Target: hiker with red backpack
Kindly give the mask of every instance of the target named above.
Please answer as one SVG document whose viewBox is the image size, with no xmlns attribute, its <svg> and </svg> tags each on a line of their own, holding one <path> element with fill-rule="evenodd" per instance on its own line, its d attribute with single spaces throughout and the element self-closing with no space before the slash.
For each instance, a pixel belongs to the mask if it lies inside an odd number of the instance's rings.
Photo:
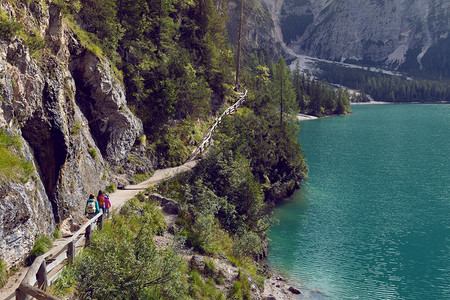
<svg viewBox="0 0 450 300">
<path fill-rule="evenodd" d="M 109 196 L 107 193 L 103 193 L 104 201 L 104 213 L 106 213 L 106 217 L 109 218 L 110 216 L 110 210 L 111 206 L 112 206 L 110 201 Z"/>
<path fill-rule="evenodd" d="M 103 194 L 104 194 L 102 190 L 99 190 L 97 197 L 98 204 L 101 209 L 102 209 L 103 213 L 105 213 L 104 197 Z"/>
<path fill-rule="evenodd" d="M 85 215 L 88 215 L 89 219 L 93 218 L 95 215 L 99 213 L 99 205 L 95 198 L 95 196 L 94 194 L 90 194 L 89 198 L 87 201 L 85 209 Z"/>
</svg>

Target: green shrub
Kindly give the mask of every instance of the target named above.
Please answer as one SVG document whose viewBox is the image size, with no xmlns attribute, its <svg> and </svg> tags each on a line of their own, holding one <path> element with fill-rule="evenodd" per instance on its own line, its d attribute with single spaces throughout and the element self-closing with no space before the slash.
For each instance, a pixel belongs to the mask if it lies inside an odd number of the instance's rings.
<svg viewBox="0 0 450 300">
<path fill-rule="evenodd" d="M 92 148 L 88 148 L 88 152 L 94 160 L 95 159 L 97 158 L 97 153 L 96 149 Z"/>
<path fill-rule="evenodd" d="M 176 253 L 173 247 L 169 247 L 163 250 L 158 250 L 153 242 L 154 230 L 154 220 L 144 213 L 144 218 L 137 214 L 126 216 L 118 216 L 110 222 L 105 222 L 102 231 L 95 232 L 92 237 L 91 246 L 84 251 L 82 255 L 75 263 L 75 274 L 77 282 L 77 292 L 84 298 L 95 299 L 181 299 L 186 293 L 186 286 L 184 280 L 183 273 L 186 268 L 186 264 Z"/>
<path fill-rule="evenodd" d="M 135 174 L 133 178 L 129 181 L 133 184 L 137 184 L 146 180 L 150 178 L 152 174 L 151 172 L 149 173 L 139 174 Z"/>
<path fill-rule="evenodd" d="M 53 233 L 53 239 L 60 239 L 62 236 L 62 234 L 60 230 L 58 229 L 60 228 L 55 228 L 54 232 Z"/>
<path fill-rule="evenodd" d="M 105 191 L 108 193 L 114 193 L 117 189 L 117 187 L 113 184 L 111 184 L 109 185 L 105 188 Z"/>
<path fill-rule="evenodd" d="M 141 145 L 146 145 L 147 141 L 147 138 L 145 134 L 144 134 L 139 137 L 139 141 Z"/>
<path fill-rule="evenodd" d="M 243 273 L 241 269 L 239 269 L 237 281 L 234 284 L 231 290 L 232 299 L 249 300 L 253 299 L 252 298 L 251 294 L 250 283 L 246 274 Z"/>
<path fill-rule="evenodd" d="M 78 120 L 75 125 L 72 127 L 70 131 L 72 135 L 77 135 L 81 129 L 82 126 L 80 122 Z"/>
<path fill-rule="evenodd" d="M 11 21 L 9 19 L 6 15 L 3 11 L 0 11 L 0 39 L 6 40 L 7 41 L 11 41 L 14 36 L 15 35 L 19 33 L 23 26 L 22 24 L 17 22 Z"/>
<path fill-rule="evenodd" d="M 0 288 L 1 288 L 7 283 L 8 275 L 8 271 L 5 263 L 1 258 L 0 260 Z"/>
<path fill-rule="evenodd" d="M 35 32 L 34 32 L 30 34 L 32 35 L 23 35 L 24 39 L 26 42 L 30 50 L 31 54 L 33 54 L 40 50 L 44 49 L 46 46 L 46 44 L 45 39 L 40 36 L 39 33 Z"/>
<path fill-rule="evenodd" d="M 36 239 L 32 250 L 28 258 L 27 259 L 27 263 L 31 265 L 35 258 L 36 258 L 44 254 L 50 250 L 52 246 L 52 242 L 53 242 L 51 238 L 45 235 L 39 234 Z"/>
</svg>

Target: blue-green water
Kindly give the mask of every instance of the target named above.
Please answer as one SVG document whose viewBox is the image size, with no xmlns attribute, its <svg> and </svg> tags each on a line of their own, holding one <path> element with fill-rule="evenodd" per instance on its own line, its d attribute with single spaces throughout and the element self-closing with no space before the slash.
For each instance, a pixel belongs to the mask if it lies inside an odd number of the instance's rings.
<svg viewBox="0 0 450 300">
<path fill-rule="evenodd" d="M 450 299 L 450 104 L 414 104 L 396 105 L 352 105 L 353 115 L 300 122 L 300 139 L 309 167 L 309 181 L 289 201 L 276 209 L 275 215 L 281 223 L 271 229 L 269 263 L 276 269 L 280 270 L 304 291 L 303 299 Z"/>
</svg>

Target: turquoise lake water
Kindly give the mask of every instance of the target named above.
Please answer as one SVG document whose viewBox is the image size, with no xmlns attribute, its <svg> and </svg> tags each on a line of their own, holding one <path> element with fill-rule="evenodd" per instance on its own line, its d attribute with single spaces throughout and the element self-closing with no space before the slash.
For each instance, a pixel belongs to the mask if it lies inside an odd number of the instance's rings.
<svg viewBox="0 0 450 300">
<path fill-rule="evenodd" d="M 352 105 L 353 114 L 348 116 L 302 121 L 299 136 L 309 167 L 309 181 L 284 204 L 276 208 L 275 215 L 280 225 L 273 226 L 269 234 L 269 264 L 275 269 L 280 271 L 305 292 L 299 299 L 450 299 L 450 104 L 394 104 L 390 105 Z"/>
</svg>

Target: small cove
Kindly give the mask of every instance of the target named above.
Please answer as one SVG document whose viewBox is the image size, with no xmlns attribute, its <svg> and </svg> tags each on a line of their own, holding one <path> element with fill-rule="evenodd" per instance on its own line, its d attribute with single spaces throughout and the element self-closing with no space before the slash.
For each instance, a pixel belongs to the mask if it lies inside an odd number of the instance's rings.
<svg viewBox="0 0 450 300">
<path fill-rule="evenodd" d="M 306 121 L 301 122 L 300 138 L 310 170 L 308 182 L 285 203 L 276 209 L 275 217 L 281 221 L 269 233 L 270 242 L 269 264 L 285 274 L 304 291 L 303 299 L 449 299 L 450 291 L 450 151 L 450 104 L 392 104 L 388 105 L 361 105 L 352 107 L 354 115 Z"/>
</svg>

